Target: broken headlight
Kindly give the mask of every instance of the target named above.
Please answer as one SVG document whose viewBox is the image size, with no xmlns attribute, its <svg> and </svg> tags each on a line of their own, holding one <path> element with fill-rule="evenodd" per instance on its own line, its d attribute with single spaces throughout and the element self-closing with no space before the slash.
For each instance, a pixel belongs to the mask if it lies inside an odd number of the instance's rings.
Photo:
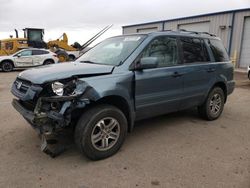
<svg viewBox="0 0 250 188">
<path fill-rule="evenodd" d="M 64 84 L 60 82 L 56 81 L 58 82 L 53 82 L 51 86 L 54 93 L 59 96 L 62 96 L 64 92 Z"/>
<path fill-rule="evenodd" d="M 52 91 L 57 95 L 60 96 L 65 96 L 78 95 L 83 93 L 86 87 L 86 84 L 82 81 L 74 79 L 70 81 L 65 80 L 57 81 L 56 81 L 51 84 Z"/>
</svg>

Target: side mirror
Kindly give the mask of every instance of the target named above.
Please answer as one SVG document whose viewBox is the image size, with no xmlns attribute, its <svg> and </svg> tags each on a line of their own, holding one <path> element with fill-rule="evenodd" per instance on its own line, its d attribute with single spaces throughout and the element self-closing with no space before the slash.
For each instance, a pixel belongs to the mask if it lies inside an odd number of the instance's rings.
<svg viewBox="0 0 250 188">
<path fill-rule="evenodd" d="M 18 59 L 20 56 L 21 58 L 21 54 L 17 54 Z"/>
<path fill-rule="evenodd" d="M 157 68 L 158 64 L 158 58 L 156 57 L 144 57 L 143 59 L 142 57 L 136 66 L 136 70 L 148 69 L 153 68 Z"/>
</svg>

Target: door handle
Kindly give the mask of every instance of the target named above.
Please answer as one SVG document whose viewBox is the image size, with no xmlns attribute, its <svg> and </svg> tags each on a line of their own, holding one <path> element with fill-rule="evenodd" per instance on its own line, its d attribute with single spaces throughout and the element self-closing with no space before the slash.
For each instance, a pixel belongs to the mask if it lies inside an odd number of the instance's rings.
<svg viewBox="0 0 250 188">
<path fill-rule="evenodd" d="M 213 72 L 217 69 L 213 68 L 208 68 L 207 71 L 208 73 Z"/>
<path fill-rule="evenodd" d="M 172 77 L 176 77 L 174 78 L 178 77 L 182 77 L 180 76 L 184 75 L 178 72 L 174 72 L 172 75 Z"/>
</svg>

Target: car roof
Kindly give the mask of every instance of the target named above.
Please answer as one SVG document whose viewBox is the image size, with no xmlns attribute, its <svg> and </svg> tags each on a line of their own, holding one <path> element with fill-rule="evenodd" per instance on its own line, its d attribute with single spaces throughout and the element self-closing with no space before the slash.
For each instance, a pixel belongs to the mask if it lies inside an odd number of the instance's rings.
<svg viewBox="0 0 250 188">
<path fill-rule="evenodd" d="M 170 31 L 166 30 L 168 31 L 161 31 L 148 33 L 148 35 L 158 36 L 165 35 L 181 36 L 188 37 L 202 38 L 219 39 L 216 35 L 205 32 L 189 31 L 184 30 L 176 31 L 168 30 Z"/>
<path fill-rule="evenodd" d="M 216 35 L 205 32 L 188 31 L 184 30 L 180 30 L 174 31 L 170 30 L 166 30 L 164 31 L 159 31 L 147 33 L 137 33 L 131 34 L 119 35 L 122 36 L 131 36 L 140 35 L 153 36 L 151 37 L 158 36 L 174 36 L 191 37 L 198 38 L 211 39 L 215 39 L 220 40 L 220 38 L 216 37 Z"/>
</svg>

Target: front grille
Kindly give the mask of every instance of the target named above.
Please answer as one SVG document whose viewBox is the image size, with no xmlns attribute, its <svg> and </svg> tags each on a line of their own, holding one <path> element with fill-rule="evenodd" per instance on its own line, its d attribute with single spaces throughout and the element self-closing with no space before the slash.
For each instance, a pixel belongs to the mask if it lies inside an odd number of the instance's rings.
<svg viewBox="0 0 250 188">
<path fill-rule="evenodd" d="M 14 83 L 17 90 L 22 93 L 25 94 L 31 85 L 31 82 L 17 78 Z"/>
</svg>

